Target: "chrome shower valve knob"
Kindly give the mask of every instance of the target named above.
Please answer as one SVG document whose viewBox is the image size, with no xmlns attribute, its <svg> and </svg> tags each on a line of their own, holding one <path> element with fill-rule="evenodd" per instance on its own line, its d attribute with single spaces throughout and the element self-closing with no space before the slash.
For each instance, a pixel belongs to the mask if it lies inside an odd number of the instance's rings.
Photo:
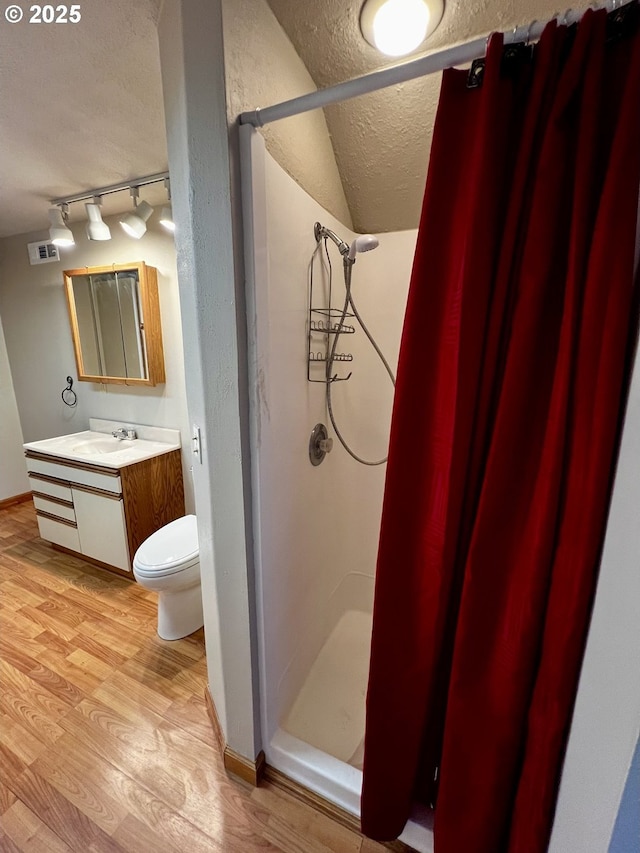
<svg viewBox="0 0 640 853">
<path fill-rule="evenodd" d="M 332 450 L 333 444 L 333 439 L 329 438 L 326 426 L 321 423 L 317 423 L 313 429 L 310 437 L 308 450 L 309 454 L 309 458 L 312 465 L 316 466 L 320 464 L 328 453 Z"/>
</svg>

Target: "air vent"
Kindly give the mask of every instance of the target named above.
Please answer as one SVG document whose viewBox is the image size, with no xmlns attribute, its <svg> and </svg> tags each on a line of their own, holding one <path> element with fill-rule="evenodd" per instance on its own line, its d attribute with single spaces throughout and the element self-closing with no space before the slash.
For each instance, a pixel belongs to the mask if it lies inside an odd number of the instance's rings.
<svg viewBox="0 0 640 853">
<path fill-rule="evenodd" d="M 44 241 L 42 242 L 34 242 L 27 245 L 30 263 L 31 265 L 55 262 L 60 260 L 57 247 L 50 241 Z"/>
</svg>

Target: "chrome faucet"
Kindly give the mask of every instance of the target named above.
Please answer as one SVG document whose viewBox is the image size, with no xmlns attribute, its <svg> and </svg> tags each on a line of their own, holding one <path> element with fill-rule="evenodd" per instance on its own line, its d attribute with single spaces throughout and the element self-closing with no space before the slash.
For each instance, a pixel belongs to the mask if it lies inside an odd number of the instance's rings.
<svg viewBox="0 0 640 853">
<path fill-rule="evenodd" d="M 123 439 L 133 440 L 137 438 L 136 430 L 132 429 L 129 429 L 122 427 L 112 431 L 112 436 L 119 440 L 125 440 Z"/>
</svg>

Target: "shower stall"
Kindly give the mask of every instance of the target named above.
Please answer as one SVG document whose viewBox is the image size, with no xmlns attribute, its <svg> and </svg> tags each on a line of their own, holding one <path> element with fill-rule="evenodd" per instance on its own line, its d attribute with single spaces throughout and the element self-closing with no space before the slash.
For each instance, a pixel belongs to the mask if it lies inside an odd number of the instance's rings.
<svg viewBox="0 0 640 853">
<path fill-rule="evenodd" d="M 359 815 L 372 604 L 386 465 L 361 465 L 336 440 L 320 465 L 311 465 L 308 444 L 315 425 L 325 424 L 334 439 L 326 401 L 325 363 L 309 363 L 310 354 L 324 355 L 310 343 L 310 276 L 313 273 L 314 300 L 321 296 L 327 307 L 340 314 L 345 298 L 342 255 L 332 240 L 318 244 L 314 224 L 320 222 L 350 246 L 356 235 L 326 211 L 292 180 L 266 151 L 262 137 L 252 128 L 242 127 L 243 216 L 245 231 L 251 393 L 253 495 L 262 741 L 268 764 L 354 815 Z M 394 389 L 386 369 L 357 321 L 349 319 L 354 333 L 341 335 L 337 350 L 344 358 L 333 361 L 330 399 L 336 422 L 348 445 L 366 460 L 380 460 L 386 456 Z M 416 236 L 416 230 L 379 235 L 379 248 L 357 255 L 351 272 L 351 292 L 359 313 L 395 372 Z M 331 264 L 331 305 L 327 305 Z"/>
</svg>

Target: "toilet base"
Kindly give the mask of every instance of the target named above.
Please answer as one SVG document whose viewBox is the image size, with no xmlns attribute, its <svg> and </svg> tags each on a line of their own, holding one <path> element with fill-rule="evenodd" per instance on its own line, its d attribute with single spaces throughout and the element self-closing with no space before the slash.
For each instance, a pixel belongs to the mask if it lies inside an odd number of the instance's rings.
<svg viewBox="0 0 640 853">
<path fill-rule="evenodd" d="M 183 638 L 202 628 L 204 623 L 201 586 L 198 582 L 195 586 L 176 591 L 163 591 L 158 593 L 158 616 L 157 633 L 163 640 L 175 640 Z"/>
</svg>

